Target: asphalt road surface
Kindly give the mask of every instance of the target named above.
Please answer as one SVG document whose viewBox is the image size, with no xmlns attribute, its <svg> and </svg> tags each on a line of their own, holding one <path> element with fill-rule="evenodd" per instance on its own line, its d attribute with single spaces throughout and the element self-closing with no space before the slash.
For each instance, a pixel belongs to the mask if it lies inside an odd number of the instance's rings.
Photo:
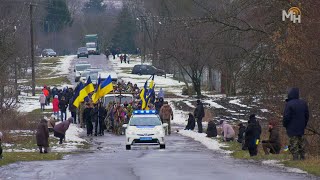
<svg viewBox="0 0 320 180">
<path fill-rule="evenodd" d="M 6 180 L 10 179 L 25 180 L 29 179 L 36 180 L 97 180 L 101 179 L 112 180 L 181 180 L 216 179 L 230 180 L 234 179 L 241 180 L 270 180 L 274 179 L 281 180 L 287 179 L 294 180 L 316 179 L 307 175 L 301 174 L 289 173 L 279 168 L 268 166 L 263 166 L 259 164 L 230 158 L 223 154 L 209 150 L 201 144 L 183 136 L 174 133 L 167 137 L 167 149 L 161 151 L 158 146 L 135 146 L 129 151 L 125 150 L 124 136 L 115 136 L 108 134 L 103 137 L 97 137 L 93 138 L 94 146 L 91 153 L 85 153 L 66 156 L 64 160 L 52 161 L 28 162 L 24 162 L 13 164 L 0 168 L 0 179 Z"/>
</svg>

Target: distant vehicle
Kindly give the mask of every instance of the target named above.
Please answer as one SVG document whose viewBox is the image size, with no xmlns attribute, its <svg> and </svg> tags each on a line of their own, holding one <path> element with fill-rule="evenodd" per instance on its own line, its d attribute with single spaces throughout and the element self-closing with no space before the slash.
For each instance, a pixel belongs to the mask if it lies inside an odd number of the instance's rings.
<svg viewBox="0 0 320 180">
<path fill-rule="evenodd" d="M 57 55 L 57 53 L 52 49 L 44 49 L 42 52 L 42 57 L 56 57 Z"/>
<path fill-rule="evenodd" d="M 156 67 L 149 65 L 135 65 L 132 70 L 132 74 L 145 75 L 154 75 L 161 76 L 166 75 L 165 71 L 160 69 L 157 69 Z"/>
<path fill-rule="evenodd" d="M 83 57 L 87 57 L 88 59 L 89 55 L 87 47 L 81 47 L 79 48 L 78 49 L 77 54 L 77 58 Z"/>
<path fill-rule="evenodd" d="M 134 101 L 134 98 L 132 94 L 128 94 L 122 93 L 121 95 L 117 93 L 112 93 L 105 95 L 103 99 L 104 106 L 109 106 L 107 105 L 111 102 L 115 102 L 118 103 L 118 102 L 123 104 L 125 102 L 130 103 Z"/>
<path fill-rule="evenodd" d="M 85 35 L 85 39 L 86 47 L 88 48 L 89 54 L 93 54 L 98 55 L 100 54 L 99 43 L 98 34 L 87 34 L 89 35 Z"/>
<path fill-rule="evenodd" d="M 89 73 L 87 75 L 86 80 L 88 80 L 89 75 L 91 80 L 91 81 L 93 85 L 96 85 L 98 80 L 98 72 L 94 71 L 89 71 Z"/>
<path fill-rule="evenodd" d="M 92 66 L 90 65 L 92 64 L 82 62 L 80 63 L 75 64 L 74 68 L 75 76 L 75 82 L 78 82 L 80 79 L 82 72 L 83 72 Z"/>
<path fill-rule="evenodd" d="M 80 81 L 84 83 L 86 82 L 88 74 L 91 72 L 87 70 L 86 70 L 82 72 L 80 78 L 79 82 Z"/>
<path fill-rule="evenodd" d="M 126 146 L 126 150 L 130 150 L 132 145 L 137 145 L 141 144 L 146 145 L 160 145 L 160 149 L 165 149 L 165 130 L 169 124 L 165 123 L 162 124 L 162 123 L 159 116 L 158 116 L 154 110 L 134 110 L 131 118 L 128 124 L 124 124 L 123 127 L 125 129 L 125 133 L 126 137 L 125 140 Z"/>
<path fill-rule="evenodd" d="M 99 75 L 101 79 L 101 81 L 103 81 L 108 78 L 109 74 L 110 75 L 113 82 L 116 83 L 118 81 L 118 77 L 116 73 L 115 72 L 111 72 L 103 71 L 98 73 L 100 74 Z"/>
<path fill-rule="evenodd" d="M 87 69 L 87 70 L 91 72 L 97 72 L 95 73 L 101 72 L 104 70 L 96 67 L 92 67 Z"/>
</svg>

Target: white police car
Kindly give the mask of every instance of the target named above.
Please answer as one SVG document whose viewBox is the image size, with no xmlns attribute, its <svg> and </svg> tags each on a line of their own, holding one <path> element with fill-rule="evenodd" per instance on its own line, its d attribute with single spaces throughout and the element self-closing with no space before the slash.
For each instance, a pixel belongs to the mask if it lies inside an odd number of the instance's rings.
<svg viewBox="0 0 320 180">
<path fill-rule="evenodd" d="M 159 117 L 154 110 L 138 110 L 134 111 L 132 116 L 128 124 L 124 124 L 123 126 L 126 130 L 125 129 L 126 139 L 126 149 L 129 150 L 131 149 L 131 145 L 145 144 L 150 145 L 160 145 L 160 149 L 165 149 L 165 139 L 164 141 L 165 134 L 165 130 L 169 124 L 165 123 L 163 125 Z"/>
</svg>

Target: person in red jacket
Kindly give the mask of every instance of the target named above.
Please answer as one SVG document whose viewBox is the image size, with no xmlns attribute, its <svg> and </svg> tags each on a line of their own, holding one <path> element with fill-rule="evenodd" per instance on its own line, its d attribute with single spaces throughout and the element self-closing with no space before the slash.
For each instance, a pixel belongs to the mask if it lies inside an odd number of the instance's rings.
<svg viewBox="0 0 320 180">
<path fill-rule="evenodd" d="M 42 91 L 46 98 L 46 105 L 49 105 L 48 102 L 49 90 L 48 92 L 47 86 L 44 86 L 43 90 L 42 88 Z"/>
<path fill-rule="evenodd" d="M 53 101 L 52 100 L 53 109 L 53 113 L 56 119 L 59 119 L 59 102 L 58 95 L 55 95 Z"/>
</svg>

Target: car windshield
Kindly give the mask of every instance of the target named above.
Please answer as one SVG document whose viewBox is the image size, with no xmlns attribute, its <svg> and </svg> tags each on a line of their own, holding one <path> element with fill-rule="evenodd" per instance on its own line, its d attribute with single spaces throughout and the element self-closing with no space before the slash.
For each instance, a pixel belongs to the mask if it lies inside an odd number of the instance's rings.
<svg viewBox="0 0 320 180">
<path fill-rule="evenodd" d="M 147 117 L 149 116 L 142 117 L 137 116 L 133 116 L 130 121 L 129 125 L 132 126 L 157 126 L 161 125 L 161 122 L 158 117 L 154 116 L 153 118 L 153 116 Z"/>
<path fill-rule="evenodd" d="M 126 103 L 131 103 L 133 101 L 133 97 L 131 96 L 123 95 L 119 96 L 121 95 L 117 95 L 113 96 L 106 96 L 104 99 L 104 105 L 107 106 L 110 102 L 114 102 L 115 101 L 117 103 L 121 101 L 121 103 L 128 102 Z"/>
<path fill-rule="evenodd" d="M 81 77 L 87 77 L 89 73 L 90 72 L 82 72 L 81 75 Z"/>
<path fill-rule="evenodd" d="M 87 78 L 87 80 L 90 75 L 90 79 L 94 81 L 98 79 L 98 73 L 90 73 L 92 72 L 88 73 Z"/>
<path fill-rule="evenodd" d="M 48 49 L 45 51 L 50 52 L 54 52 L 53 49 Z"/>
<path fill-rule="evenodd" d="M 95 43 L 89 43 L 91 44 L 86 44 L 86 47 L 89 48 L 95 48 L 96 47 Z"/>
<path fill-rule="evenodd" d="M 91 65 L 87 65 L 81 64 L 83 65 L 76 65 L 75 69 L 77 70 L 75 71 L 83 71 L 91 67 L 89 66 Z"/>
<path fill-rule="evenodd" d="M 79 47 L 78 52 L 86 52 L 87 50 L 87 48 L 85 47 L 84 48 L 80 48 Z"/>
</svg>

